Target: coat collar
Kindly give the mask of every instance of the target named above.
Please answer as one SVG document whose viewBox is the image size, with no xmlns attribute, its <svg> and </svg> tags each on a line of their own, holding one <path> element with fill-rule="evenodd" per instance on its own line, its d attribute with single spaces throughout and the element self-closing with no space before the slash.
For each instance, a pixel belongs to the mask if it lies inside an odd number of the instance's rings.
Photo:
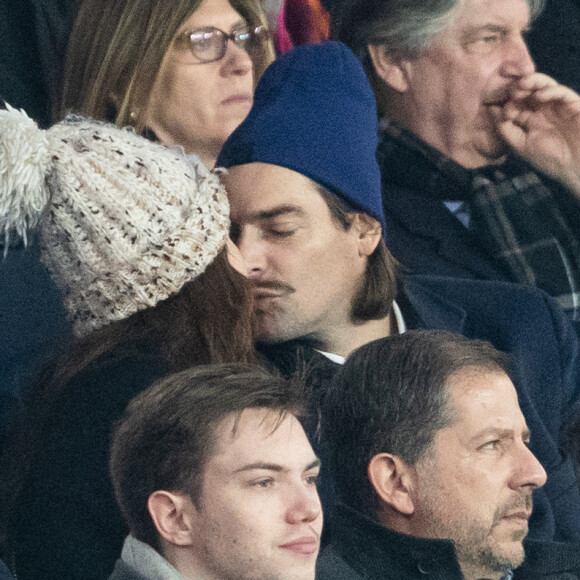
<svg viewBox="0 0 580 580">
<path fill-rule="evenodd" d="M 462 333 L 466 318 L 466 311 L 459 305 L 448 299 L 443 297 L 430 287 L 429 281 L 435 279 L 429 276 L 415 275 L 403 277 L 397 300 L 407 324 L 408 328 L 428 328 L 448 330 L 453 332 Z"/>
<path fill-rule="evenodd" d="M 137 574 L 142 574 L 144 578 L 154 578 L 157 580 L 183 580 L 178 571 L 153 548 L 130 535 L 125 540 L 122 551 L 121 558 L 116 565 L 116 571 L 120 572 L 127 569 Z M 120 574 L 120 578 L 126 577 Z"/>
<path fill-rule="evenodd" d="M 330 545 L 345 562 L 365 578 L 390 578 L 394 577 L 407 578 L 423 577 L 428 574 L 432 578 L 444 578 L 448 580 L 460 580 L 462 576 L 456 557 L 453 543 L 448 540 L 418 538 L 398 533 L 382 526 L 366 517 L 362 514 L 344 505 L 338 505 L 335 510 L 330 529 Z"/>
<path fill-rule="evenodd" d="M 463 168 L 434 148 L 426 144 L 411 132 L 394 124 L 390 124 L 381 133 L 377 155 L 382 177 L 382 196 L 387 222 L 396 222 L 413 235 L 431 241 L 434 251 L 447 260 L 460 266 L 480 277 L 495 279 L 504 279 L 505 275 L 482 249 L 475 235 L 463 225 L 443 204 L 444 200 L 468 200 L 472 192 L 472 182 L 474 171 Z M 389 228 L 387 223 L 386 236 L 388 242 Z"/>
</svg>

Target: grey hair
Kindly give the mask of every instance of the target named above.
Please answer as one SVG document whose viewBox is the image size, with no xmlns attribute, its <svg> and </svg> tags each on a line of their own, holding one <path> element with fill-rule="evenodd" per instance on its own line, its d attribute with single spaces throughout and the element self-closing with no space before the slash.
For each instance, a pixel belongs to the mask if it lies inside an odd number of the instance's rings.
<svg viewBox="0 0 580 580">
<path fill-rule="evenodd" d="M 388 53 L 399 56 L 410 56 L 429 45 L 433 36 L 444 30 L 452 23 L 453 11 L 461 0 L 339 0 L 336 7 L 331 14 L 331 37 L 347 44 L 363 62 L 367 56 L 367 45 L 372 44 L 383 45 Z M 545 0 L 527 0 L 530 8 L 531 21 L 535 19 L 543 8 Z"/>
</svg>

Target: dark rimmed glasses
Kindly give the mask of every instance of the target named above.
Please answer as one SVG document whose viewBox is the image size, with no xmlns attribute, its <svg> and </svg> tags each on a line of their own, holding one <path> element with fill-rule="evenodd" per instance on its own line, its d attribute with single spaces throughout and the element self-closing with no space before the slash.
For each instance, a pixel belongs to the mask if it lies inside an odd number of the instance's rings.
<svg viewBox="0 0 580 580">
<path fill-rule="evenodd" d="M 187 47 L 196 58 L 205 63 L 216 61 L 222 59 L 226 53 L 228 40 L 230 40 L 239 47 L 249 53 L 254 48 L 270 37 L 267 28 L 263 26 L 259 26 L 254 28 L 246 27 L 240 28 L 229 34 L 215 27 L 209 27 L 181 34 L 176 39 L 176 43 Z"/>
</svg>

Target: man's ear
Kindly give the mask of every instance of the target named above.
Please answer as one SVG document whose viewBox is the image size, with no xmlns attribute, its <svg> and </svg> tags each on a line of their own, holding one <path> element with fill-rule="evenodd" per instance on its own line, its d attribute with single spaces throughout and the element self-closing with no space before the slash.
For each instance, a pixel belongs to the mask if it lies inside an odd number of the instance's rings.
<svg viewBox="0 0 580 580">
<path fill-rule="evenodd" d="M 405 92 L 408 88 L 407 80 L 404 68 L 400 59 L 396 58 L 387 54 L 386 48 L 382 45 L 375 45 L 369 44 L 368 49 L 374 68 L 378 76 L 392 89 L 401 93 Z"/>
<path fill-rule="evenodd" d="M 151 494 L 148 500 L 147 507 L 156 528 L 161 537 L 170 543 L 181 546 L 191 545 L 194 541 L 191 518 L 192 510 L 195 510 L 190 498 L 184 494 L 175 493 L 162 490 L 158 490 Z"/>
<path fill-rule="evenodd" d="M 370 461 L 368 467 L 368 474 L 369 480 L 380 500 L 387 505 L 401 514 L 408 516 L 414 514 L 415 508 L 412 497 L 413 485 L 413 478 L 412 476 L 413 468 L 397 456 L 387 453 L 381 453 L 374 456 Z"/>
<path fill-rule="evenodd" d="M 362 213 L 355 213 L 353 216 L 352 228 L 358 233 L 358 237 L 359 255 L 364 256 L 369 256 L 373 253 L 381 239 L 382 233 L 382 229 L 380 224 L 377 220 L 366 214 Z"/>
</svg>

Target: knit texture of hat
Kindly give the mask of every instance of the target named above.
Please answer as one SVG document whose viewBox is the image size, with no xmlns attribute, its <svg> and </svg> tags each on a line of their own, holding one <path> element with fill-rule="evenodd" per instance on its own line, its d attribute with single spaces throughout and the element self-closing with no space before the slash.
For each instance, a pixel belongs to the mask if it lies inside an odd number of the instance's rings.
<svg viewBox="0 0 580 580">
<path fill-rule="evenodd" d="M 285 167 L 305 175 L 344 200 L 353 210 L 369 214 L 380 222 L 384 229 L 380 171 L 376 158 L 378 127 L 375 98 L 361 63 L 351 51 L 341 43 L 332 41 L 321 44 L 301 45 L 279 57 L 266 71 L 259 82 L 250 114 L 227 140 L 217 161 L 217 166 L 227 168 L 254 162 L 263 162 Z"/>
<path fill-rule="evenodd" d="M 43 132 L 23 113 L 9 107 L 0 113 L 0 232 L 7 237 L 14 231 L 24 238 L 28 229 L 39 223 L 43 261 L 60 289 L 76 335 L 83 336 L 93 330 L 154 305 L 179 291 L 185 283 L 202 273 L 224 245 L 229 232 L 229 207 L 225 190 L 199 159 L 151 142 L 126 129 L 78 118 L 60 123 Z"/>
</svg>

